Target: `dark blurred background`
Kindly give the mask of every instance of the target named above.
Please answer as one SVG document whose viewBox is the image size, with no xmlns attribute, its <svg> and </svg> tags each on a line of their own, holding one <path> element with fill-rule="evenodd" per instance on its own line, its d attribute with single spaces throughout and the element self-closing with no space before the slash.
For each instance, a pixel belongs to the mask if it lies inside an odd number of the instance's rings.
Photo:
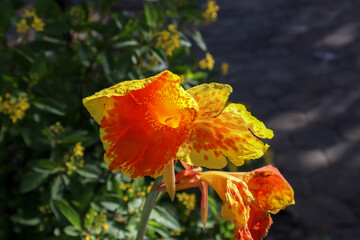
<svg viewBox="0 0 360 240">
<path fill-rule="evenodd" d="M 295 190 L 296 205 L 289 207 L 273 217 L 275 223 L 270 230 L 268 239 L 280 240 L 284 239 L 360 239 L 360 113 L 360 43 L 359 39 L 360 19 L 360 2 L 353 0 L 336 1 L 326 0 L 271 0 L 226 0 L 217 2 L 220 8 L 218 21 L 208 28 L 203 28 L 204 37 L 214 58 L 218 62 L 226 61 L 230 64 L 229 74 L 222 81 L 232 85 L 234 89 L 231 100 L 245 103 L 253 114 L 274 131 L 275 137 L 270 143 L 270 148 L 274 153 L 274 162 Z"/>
</svg>

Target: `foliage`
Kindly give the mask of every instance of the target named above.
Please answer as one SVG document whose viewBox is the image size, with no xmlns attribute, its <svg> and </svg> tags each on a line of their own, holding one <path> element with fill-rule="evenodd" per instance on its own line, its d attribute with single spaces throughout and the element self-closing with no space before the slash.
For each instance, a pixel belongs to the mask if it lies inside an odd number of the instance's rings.
<svg viewBox="0 0 360 240">
<path fill-rule="evenodd" d="M 128 79 L 139 79 L 154 75 L 161 70 L 168 69 L 182 76 L 185 89 L 202 82 L 214 81 L 217 73 L 213 68 L 214 62 L 198 28 L 215 20 L 218 9 L 212 0 L 211 9 L 206 9 L 209 4 L 183 0 L 143 1 L 122 1 L 118 3 L 112 0 L 90 2 L 80 1 L 78 5 L 58 5 L 68 1 L 38 0 L 30 7 L 19 1 L 7 1 L 0 3 L 0 159 L 2 167 L 0 173 L 1 190 L 0 239 L 130 239 L 135 237 L 144 200 L 151 187 L 151 179 L 132 180 L 120 174 L 112 174 L 103 161 L 103 150 L 98 135 L 98 127 L 82 106 L 81 99 L 99 90 Z M 223 239 L 232 237 L 231 223 L 220 219 L 220 203 L 215 193 L 211 192 L 208 226 L 203 231 L 199 213 L 177 199 L 173 205 L 164 193 L 152 213 L 146 235 L 153 238 L 166 238 L 193 239 L 210 238 Z M 199 206 L 199 192 L 193 190 L 197 201 L 190 203 Z"/>
</svg>

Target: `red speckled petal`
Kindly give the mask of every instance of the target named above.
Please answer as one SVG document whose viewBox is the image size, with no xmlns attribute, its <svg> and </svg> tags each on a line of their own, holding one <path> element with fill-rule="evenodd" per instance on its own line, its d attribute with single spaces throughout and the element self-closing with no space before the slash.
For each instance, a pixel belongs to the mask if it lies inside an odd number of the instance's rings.
<svg viewBox="0 0 360 240">
<path fill-rule="evenodd" d="M 294 204 L 294 191 L 290 185 L 281 174 L 278 169 L 270 165 L 251 171 L 254 175 L 251 179 L 248 184 L 251 191 L 256 198 L 261 208 L 274 214 L 283 209 L 289 205 Z"/>
<path fill-rule="evenodd" d="M 256 137 L 251 133 L 249 124 L 243 121 L 241 117 L 235 114 L 230 115 L 226 113 L 224 118 L 222 112 L 221 115 L 216 118 L 206 118 L 198 119 L 194 122 L 192 131 L 185 147 L 185 145 L 179 150 L 182 152 L 177 154 L 182 160 L 191 165 L 219 169 L 225 167 L 228 159 L 237 166 L 239 166 L 243 164 L 245 160 L 255 159 L 259 158 L 265 153 L 269 146 L 266 143 L 265 145 Z"/>
</svg>

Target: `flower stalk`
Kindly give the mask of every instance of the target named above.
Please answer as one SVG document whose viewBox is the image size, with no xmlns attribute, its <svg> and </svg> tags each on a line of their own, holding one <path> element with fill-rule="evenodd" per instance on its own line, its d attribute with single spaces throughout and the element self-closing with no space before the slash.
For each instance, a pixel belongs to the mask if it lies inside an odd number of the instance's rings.
<svg viewBox="0 0 360 240">
<path fill-rule="evenodd" d="M 153 188 L 149 193 L 146 199 L 143 210 L 142 211 L 141 217 L 139 225 L 138 234 L 137 232 L 136 240 L 143 240 L 145 235 L 147 224 L 152 210 L 156 202 L 157 198 L 159 194 L 159 189 L 155 190 L 154 191 L 154 187 Z M 156 186 L 162 182 L 162 177 L 159 177 L 155 179 L 154 184 L 153 186 Z"/>
</svg>

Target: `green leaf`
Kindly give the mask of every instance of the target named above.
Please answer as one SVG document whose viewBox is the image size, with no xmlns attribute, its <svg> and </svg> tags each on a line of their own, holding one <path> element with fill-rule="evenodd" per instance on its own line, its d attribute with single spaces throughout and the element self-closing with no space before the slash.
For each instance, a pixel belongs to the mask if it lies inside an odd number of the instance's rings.
<svg viewBox="0 0 360 240">
<path fill-rule="evenodd" d="M 84 167 L 76 170 L 77 173 L 81 176 L 86 178 L 95 179 L 99 179 L 101 174 L 101 173 L 100 169 L 94 166 L 86 165 Z"/>
<path fill-rule="evenodd" d="M 65 112 L 62 111 L 52 106 L 48 105 L 44 103 L 38 102 L 32 102 L 33 107 L 34 106 L 40 110 L 44 111 L 57 115 L 61 116 L 65 116 Z"/>
<path fill-rule="evenodd" d="M 0 33 L 2 33 L 2 35 L 5 35 L 7 32 L 10 25 L 10 21 L 12 16 L 13 16 L 13 10 L 10 4 L 2 3 L 0 1 Z"/>
<path fill-rule="evenodd" d="M 197 31 L 194 31 L 191 35 L 191 36 L 193 39 L 195 41 L 202 51 L 207 51 L 207 47 L 204 41 L 200 32 L 196 30 Z"/>
<path fill-rule="evenodd" d="M 146 230 L 146 234 L 151 236 L 152 238 L 153 234 L 150 232 L 154 232 L 157 233 L 166 239 L 170 238 L 166 230 L 163 225 L 153 220 L 150 220 L 148 223 L 147 229 Z"/>
<path fill-rule="evenodd" d="M 112 62 L 110 56 L 111 55 L 104 52 L 103 51 L 100 55 L 101 61 L 105 75 L 111 83 L 115 83 L 114 82 L 111 76 L 112 70 Z"/>
<path fill-rule="evenodd" d="M 68 226 L 64 228 L 64 233 L 69 236 L 78 236 L 82 233 L 79 230 L 72 226 Z"/>
<path fill-rule="evenodd" d="M 31 191 L 35 189 L 46 179 L 48 175 L 47 173 L 33 172 L 29 172 L 24 175 L 20 184 L 20 191 L 21 193 L 25 193 Z"/>
<path fill-rule="evenodd" d="M 60 140 L 60 143 L 67 144 L 73 144 L 79 142 L 85 142 L 89 140 L 89 138 L 90 137 L 84 136 L 88 134 L 88 131 L 76 131 L 72 134 L 64 137 L 64 138 Z"/>
<path fill-rule="evenodd" d="M 13 216 L 12 215 L 11 219 L 13 222 L 18 223 L 22 225 L 32 226 L 36 226 L 39 225 L 40 221 L 40 218 L 38 217 L 33 217 L 27 218 L 23 216 L 17 215 Z"/>
<path fill-rule="evenodd" d="M 38 160 L 34 163 L 33 163 L 32 167 L 34 170 L 35 171 L 43 173 L 47 173 L 50 174 L 58 172 L 60 167 L 60 163 L 55 161 L 51 161 L 47 159 L 41 159 L 43 160 Z"/>
<path fill-rule="evenodd" d="M 79 215 L 74 208 L 72 208 L 69 204 L 69 203 L 64 200 L 51 200 L 53 201 L 55 206 L 63 215 L 76 229 L 80 230 L 82 229 L 81 225 L 81 221 Z"/>
<path fill-rule="evenodd" d="M 151 219 L 168 228 L 174 230 L 180 230 L 181 228 L 181 227 L 179 223 L 166 209 L 159 206 L 156 206 L 152 211 L 150 216 L 150 220 Z"/>
<path fill-rule="evenodd" d="M 138 44 L 138 42 L 137 41 L 133 39 L 134 40 L 131 40 L 117 41 L 113 43 L 113 47 L 116 48 L 120 49 L 121 48 L 125 48 L 133 46 L 137 46 Z"/>
<path fill-rule="evenodd" d="M 209 196 L 208 199 L 208 205 L 214 216 L 218 216 L 219 214 L 218 207 L 217 203 L 213 197 Z"/>
<path fill-rule="evenodd" d="M 144 4 L 144 9 L 146 20 L 147 25 L 150 27 L 155 27 L 157 22 L 158 16 L 156 9 L 152 3 L 151 2 Z"/>
<path fill-rule="evenodd" d="M 36 73 L 39 78 L 45 77 L 44 76 L 47 71 L 47 66 L 46 61 L 47 61 L 45 57 L 38 57 L 33 63 L 31 68 L 31 72 Z"/>
<path fill-rule="evenodd" d="M 63 196 L 64 189 L 64 185 L 61 178 L 61 175 L 58 175 L 53 181 L 51 187 L 51 198 L 54 199 L 61 199 Z"/>
</svg>

